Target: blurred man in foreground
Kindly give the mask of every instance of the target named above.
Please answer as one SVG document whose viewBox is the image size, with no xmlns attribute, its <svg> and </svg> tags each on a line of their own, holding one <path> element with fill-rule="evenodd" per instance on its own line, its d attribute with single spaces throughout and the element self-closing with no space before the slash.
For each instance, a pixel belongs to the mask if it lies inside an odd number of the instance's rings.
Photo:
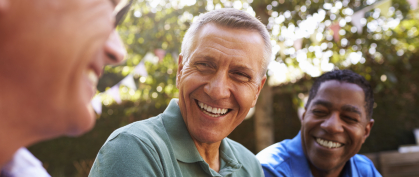
<svg viewBox="0 0 419 177">
<path fill-rule="evenodd" d="M 185 35 L 182 46 L 182 52 L 178 59 L 177 86 L 179 93 L 179 99 L 173 99 L 163 113 L 153 118 L 133 123 L 117 130 L 112 133 L 99 152 L 89 176 L 131 176 L 174 177 L 225 176 L 238 177 L 251 176 L 258 177 L 263 175 L 260 164 L 252 153 L 238 143 L 226 138 L 244 119 L 250 108 L 254 106 L 266 79 L 265 73 L 271 54 L 271 46 L 268 32 L 262 23 L 245 12 L 234 9 L 220 9 L 203 14 L 191 26 Z"/>
<path fill-rule="evenodd" d="M 374 99 L 371 87 L 365 78 L 349 70 L 336 70 L 324 74 L 317 79 L 310 91 L 309 96 L 301 122 L 301 130 L 297 136 L 291 140 L 285 140 L 275 144 L 261 151 L 257 156 L 261 163 L 266 177 L 283 176 L 290 177 L 309 176 L 320 177 L 351 177 L 355 176 L 364 177 L 376 177 L 381 176 L 375 168 L 373 163 L 365 156 L 356 154 L 360 149 L 365 140 L 369 135 L 374 122 L 372 118 Z"/>
<path fill-rule="evenodd" d="M 126 52 L 120 39 L 115 30 L 115 26 L 122 18 L 128 9 L 131 2 L 122 0 L 0 0 L 0 152 L 0 169 L 4 167 L 1 173 L 6 176 L 12 175 L 19 176 L 24 176 L 31 166 L 41 165 L 26 149 L 20 149 L 12 160 L 13 155 L 20 148 L 44 140 L 64 135 L 71 136 L 77 136 L 91 129 L 96 121 L 90 102 L 96 91 L 96 85 L 104 65 L 118 63 L 122 61 Z M 34 172 L 27 172 L 33 176 L 39 176 Z M 14 172 L 19 172 L 19 174 L 9 174 Z"/>
</svg>

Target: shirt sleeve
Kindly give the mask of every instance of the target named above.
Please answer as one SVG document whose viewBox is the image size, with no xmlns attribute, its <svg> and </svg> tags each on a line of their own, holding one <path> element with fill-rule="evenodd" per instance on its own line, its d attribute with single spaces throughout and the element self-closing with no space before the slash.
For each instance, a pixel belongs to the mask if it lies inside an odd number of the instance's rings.
<svg viewBox="0 0 419 177">
<path fill-rule="evenodd" d="M 263 174 L 264 172 L 265 177 L 291 177 L 291 173 L 289 172 L 287 173 L 283 171 L 278 171 L 271 166 L 266 164 L 262 164 Z M 289 170 L 284 170 L 287 171 Z"/>
<path fill-rule="evenodd" d="M 156 177 L 163 176 L 162 164 L 160 162 L 159 157 L 155 150 L 145 143 L 139 138 L 134 135 L 128 133 L 120 133 L 113 138 L 106 142 L 99 152 L 97 156 L 90 172 L 89 177 L 112 177 L 116 176 L 121 177 L 130 177 L 134 176 L 151 177 Z"/>
<path fill-rule="evenodd" d="M 370 167 L 373 174 L 371 175 L 374 177 L 382 177 L 382 176 L 375 167 L 373 163 L 370 161 Z M 367 158 L 366 156 L 365 158 Z"/>
<path fill-rule="evenodd" d="M 358 171 L 359 176 L 364 177 L 362 176 L 375 177 L 382 177 L 382 176 L 375 167 L 372 161 L 364 155 L 357 154 L 352 158 L 356 159 L 353 161 L 356 162 L 356 168 Z"/>
<path fill-rule="evenodd" d="M 263 172 L 265 177 L 275 177 L 275 176 L 270 169 L 264 166 L 262 166 Z"/>
</svg>

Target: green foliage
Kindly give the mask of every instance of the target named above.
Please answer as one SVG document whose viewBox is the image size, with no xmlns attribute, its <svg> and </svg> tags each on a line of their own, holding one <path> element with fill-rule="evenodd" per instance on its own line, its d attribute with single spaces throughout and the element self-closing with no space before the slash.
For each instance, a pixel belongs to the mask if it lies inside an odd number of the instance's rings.
<svg viewBox="0 0 419 177">
<path fill-rule="evenodd" d="M 330 68 L 321 66 L 330 64 L 341 69 L 348 68 L 366 77 L 374 87 L 376 106 L 373 117 L 377 121 L 361 152 L 376 152 L 386 150 L 394 150 L 400 145 L 414 143 L 412 129 L 419 126 L 418 112 L 419 100 L 417 91 L 419 84 L 419 37 L 419 12 L 410 10 L 406 0 L 393 0 L 394 11 L 390 20 L 379 15 L 379 10 L 373 9 L 365 14 L 366 24 L 361 35 L 354 31 L 352 23 L 345 19 L 350 8 L 354 12 L 368 6 L 367 0 L 338 1 L 334 0 L 280 0 L 276 1 L 266 0 L 255 0 L 251 1 L 241 0 L 218 0 L 198 1 L 191 6 L 183 5 L 178 0 L 168 1 L 139 0 L 134 4 L 125 21 L 117 28 L 128 50 L 127 61 L 120 66 L 106 67 L 103 78 L 99 81 L 98 89 L 101 93 L 116 84 L 129 74 L 139 62 L 144 62 L 149 76 L 134 75 L 138 90 L 134 91 L 123 86 L 120 88 L 122 104 L 115 104 L 110 96 L 103 96 L 104 109 L 92 131 L 78 138 L 63 138 L 41 143 L 29 148 L 47 167 L 52 176 L 72 176 L 83 175 L 100 148 L 112 131 L 131 122 L 152 117 L 162 112 L 171 99 L 178 96 L 176 84 L 177 61 L 183 36 L 195 16 L 212 9 L 224 7 L 239 7 L 250 12 L 254 10 L 261 21 L 267 24 L 277 51 L 275 59 L 280 68 L 276 68 L 284 78 L 269 83 L 279 85 L 274 87 L 273 103 L 275 123 L 275 142 L 294 137 L 299 128 L 299 123 L 296 111 L 301 107 L 315 77 Z M 302 50 L 306 60 L 299 59 L 296 51 L 292 52 L 293 41 L 287 43 L 287 36 L 293 36 L 282 29 L 295 29 L 306 20 L 320 13 L 322 8 L 326 14 L 313 32 L 316 36 L 308 35 L 302 36 Z M 255 153 L 253 119 L 245 120 L 229 137 L 243 144 Z M 341 40 L 335 42 L 328 27 L 335 22 L 341 21 L 345 20 L 340 37 L 347 40 L 347 44 L 343 45 Z M 340 3 L 349 2 L 335 11 L 323 8 L 325 3 L 330 3 L 333 7 Z M 364 59 L 355 62 L 350 59 L 355 54 L 361 54 Z M 156 56 L 155 51 L 163 48 L 165 55 L 160 59 Z M 389 28 L 384 25 L 393 21 L 398 18 L 399 23 Z M 304 67 L 308 63 L 318 72 L 310 72 Z M 368 23 L 377 24 L 376 28 L 368 27 Z M 269 73 L 271 81 L 275 79 L 274 73 Z M 285 18 L 285 13 L 290 15 Z"/>
<path fill-rule="evenodd" d="M 366 12 L 364 17 L 366 22 L 361 34 L 357 33 L 357 29 L 351 22 L 353 14 L 362 9 L 371 5 L 371 0 L 340 1 L 332 0 L 318 1 L 273 1 L 267 4 L 267 11 L 270 15 L 269 20 L 268 27 L 271 31 L 273 40 L 277 45 L 273 48 L 279 50 L 275 57 L 277 61 L 286 67 L 282 74 L 288 76 L 279 81 L 270 83 L 274 85 L 288 83 L 293 83 L 307 74 L 313 77 L 317 77 L 323 72 L 329 71 L 335 67 L 343 69 L 355 65 L 363 65 L 367 63 L 381 64 L 385 61 L 393 62 L 400 59 L 405 61 L 407 68 L 410 56 L 417 51 L 417 44 L 419 40 L 417 37 L 418 17 L 418 12 L 409 10 L 409 4 L 405 1 L 393 1 L 393 7 L 389 9 L 390 19 L 380 15 L 381 9 L 375 8 Z M 341 28 L 338 35 L 340 39 L 333 38 L 333 31 L 330 29 L 333 24 L 339 24 Z M 301 50 L 294 50 L 294 42 L 299 39 L 303 39 Z M 364 70 L 358 73 L 362 73 L 370 81 L 371 70 Z M 382 73 L 389 73 L 388 70 Z"/>
</svg>

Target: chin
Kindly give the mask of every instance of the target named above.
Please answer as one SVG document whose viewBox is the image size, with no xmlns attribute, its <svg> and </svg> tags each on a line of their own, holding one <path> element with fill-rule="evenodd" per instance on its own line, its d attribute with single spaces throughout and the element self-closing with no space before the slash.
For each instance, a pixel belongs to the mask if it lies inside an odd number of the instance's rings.
<svg viewBox="0 0 419 177">
<path fill-rule="evenodd" d="M 79 114 L 77 118 L 73 118 L 69 117 L 67 118 L 72 121 L 65 134 L 67 135 L 65 136 L 77 137 L 75 136 L 80 136 L 89 131 L 94 127 L 96 120 L 95 114 L 92 108 L 90 107 L 89 107 L 87 113 L 81 114 Z"/>
<path fill-rule="evenodd" d="M 210 143 L 208 144 L 216 143 L 222 141 L 225 137 L 222 136 L 216 133 L 212 133 L 210 132 L 202 133 L 206 131 L 202 130 L 196 135 L 198 136 L 194 136 L 195 139 L 201 143 Z"/>
<path fill-rule="evenodd" d="M 329 161 L 328 163 L 325 163 L 325 161 L 315 161 L 313 162 L 312 160 L 313 165 L 318 169 L 322 171 L 328 172 L 333 171 L 337 169 L 343 165 L 345 165 L 345 163 L 341 164 L 338 164 L 338 162 L 333 162 Z"/>
</svg>

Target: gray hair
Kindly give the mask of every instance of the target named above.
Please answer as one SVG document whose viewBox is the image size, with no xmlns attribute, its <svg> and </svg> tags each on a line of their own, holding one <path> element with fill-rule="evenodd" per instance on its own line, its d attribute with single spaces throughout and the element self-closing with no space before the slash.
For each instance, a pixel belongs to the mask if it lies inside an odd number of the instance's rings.
<svg viewBox="0 0 419 177">
<path fill-rule="evenodd" d="M 195 36 L 201 28 L 205 25 L 209 23 L 214 23 L 221 26 L 236 29 L 243 29 L 251 31 L 255 31 L 260 34 L 264 41 L 265 47 L 262 65 L 262 77 L 266 74 L 268 64 L 269 64 L 272 53 L 272 46 L 270 41 L 270 37 L 265 25 L 261 23 L 258 19 L 243 11 L 231 8 L 225 8 L 208 12 L 199 16 L 196 21 L 192 23 L 190 27 L 187 31 L 183 39 L 181 49 L 184 60 L 183 59 L 183 64 L 185 64 L 190 54 L 192 45 L 195 41 Z"/>
</svg>

